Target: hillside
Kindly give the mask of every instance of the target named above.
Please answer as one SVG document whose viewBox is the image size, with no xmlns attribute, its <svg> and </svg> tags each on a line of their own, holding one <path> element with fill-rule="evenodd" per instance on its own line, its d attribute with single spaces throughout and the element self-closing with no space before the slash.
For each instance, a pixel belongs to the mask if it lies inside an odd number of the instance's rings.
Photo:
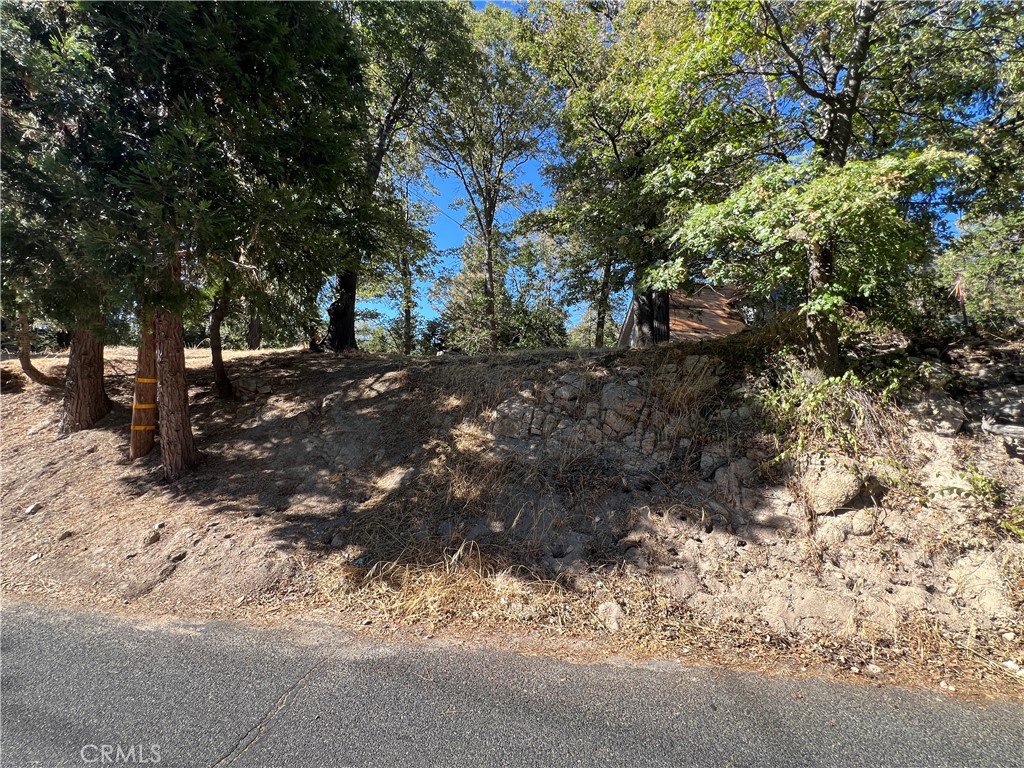
<svg viewBox="0 0 1024 768">
<path fill-rule="evenodd" d="M 423 360 L 285 351 L 228 354 L 239 398 L 215 399 L 206 350 L 188 353 L 193 423 L 205 461 L 197 472 L 169 485 L 162 480 L 157 453 L 131 465 L 126 458 L 134 350 L 108 350 L 107 389 L 118 405 L 97 429 L 54 440 L 58 402 L 3 363 L 2 587 L 7 596 L 34 596 L 137 613 L 325 620 L 391 634 L 487 638 L 520 648 L 582 656 L 617 653 L 917 683 L 965 692 L 1021 692 L 1017 665 L 1024 665 L 1024 542 L 1019 538 L 1024 468 L 999 438 L 979 429 L 982 410 L 1019 408 L 1024 377 L 1021 345 L 984 345 L 924 353 L 933 389 L 921 392 L 906 411 L 864 400 L 856 450 L 797 450 L 769 427 L 761 380 L 746 368 L 742 342 L 621 352 L 546 352 Z M 38 361 L 58 374 L 60 358 Z"/>
</svg>

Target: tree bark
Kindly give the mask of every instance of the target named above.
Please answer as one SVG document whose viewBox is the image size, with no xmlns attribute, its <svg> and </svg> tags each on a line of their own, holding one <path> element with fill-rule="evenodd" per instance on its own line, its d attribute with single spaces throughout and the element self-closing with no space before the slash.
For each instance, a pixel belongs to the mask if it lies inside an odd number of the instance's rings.
<svg viewBox="0 0 1024 768">
<path fill-rule="evenodd" d="M 129 456 L 130 460 L 135 460 L 150 453 L 154 445 L 156 428 L 158 419 L 157 404 L 157 384 L 156 345 L 154 331 L 154 315 L 150 313 L 140 319 L 140 343 L 137 359 L 137 366 L 134 390 Z"/>
<path fill-rule="evenodd" d="M 639 346 L 647 346 L 670 340 L 669 325 L 669 304 L 667 292 L 647 290 L 636 294 L 634 300 L 634 309 L 638 343 Z"/>
<path fill-rule="evenodd" d="M 200 456 L 195 446 L 190 421 L 187 384 L 185 370 L 183 327 L 181 317 L 163 310 L 156 314 L 155 328 L 156 344 L 156 360 L 159 383 L 158 394 L 158 405 L 160 416 L 160 448 L 165 477 L 170 480 L 176 479 L 186 470 L 193 468 L 198 464 Z"/>
<path fill-rule="evenodd" d="M 34 366 L 31 357 L 31 328 L 27 312 L 23 307 L 19 307 L 18 321 L 19 325 L 18 337 L 19 345 L 19 360 L 21 368 L 27 377 L 36 384 L 56 388 L 63 388 L 65 383 L 58 378 L 43 373 Z"/>
<path fill-rule="evenodd" d="M 92 427 L 111 410 L 112 405 L 104 390 L 103 344 L 91 330 L 79 327 L 73 331 L 71 340 L 62 415 L 59 431 L 61 436 Z"/>
<path fill-rule="evenodd" d="M 825 127 L 815 139 L 816 151 L 828 165 L 838 168 L 846 164 L 853 133 L 853 122 L 858 110 L 861 88 L 868 71 L 867 65 L 873 40 L 871 35 L 873 26 L 882 8 L 880 0 L 858 0 L 854 10 L 854 31 L 844 63 L 839 62 L 830 49 L 824 46 L 818 48 L 819 74 L 823 82 L 821 91 L 811 88 L 803 76 L 803 66 L 798 54 L 785 43 L 781 25 L 769 2 L 762 2 L 761 7 L 768 21 L 778 34 L 777 40 L 794 66 L 789 72 L 803 91 L 820 103 Z M 842 367 L 838 343 L 838 324 L 831 315 L 823 313 L 808 313 L 806 319 L 808 334 L 807 354 L 809 366 L 820 376 L 837 376 Z M 834 275 L 835 242 L 827 240 L 808 247 L 808 299 L 812 301 L 830 288 Z M 840 74 L 845 71 L 845 82 L 840 90 Z"/>
<path fill-rule="evenodd" d="M 337 297 L 328 309 L 329 321 L 327 336 L 325 342 L 327 347 L 336 352 L 358 349 L 355 331 L 355 306 L 358 275 L 356 271 L 346 271 L 339 275 L 337 281 Z"/>
<path fill-rule="evenodd" d="M 355 330 L 356 296 L 361 266 L 361 254 L 357 253 L 352 267 L 337 275 L 338 295 L 328 311 L 329 320 L 325 343 L 328 348 L 336 352 L 358 349 Z M 373 196 L 384 162 L 393 139 L 409 109 L 409 100 L 417 71 L 413 68 L 408 70 L 401 85 L 395 93 L 377 128 L 372 150 L 366 161 L 365 179 L 367 195 Z M 421 44 L 417 56 L 422 56 L 424 48 Z"/>
<path fill-rule="evenodd" d="M 858 108 L 861 87 L 871 44 L 871 29 L 881 7 L 877 0 L 859 0 L 855 9 L 856 28 L 849 53 L 845 85 L 841 93 L 835 90 L 837 67 L 830 59 L 825 66 L 831 73 L 828 90 L 830 99 L 827 111 L 827 125 L 820 151 L 827 164 L 837 168 L 846 165 L 853 129 L 853 120 Z M 808 363 L 821 377 L 839 376 L 842 369 L 838 338 L 838 323 L 831 315 L 808 312 L 807 316 L 808 342 Z M 830 288 L 834 277 L 834 242 L 827 241 L 812 245 L 808 254 L 808 299 L 812 301 Z"/>
<path fill-rule="evenodd" d="M 230 308 L 230 285 L 226 280 L 222 289 L 215 298 L 210 315 L 209 333 L 212 363 L 215 379 L 215 385 L 219 398 L 231 398 L 234 393 L 231 381 L 227 374 L 223 359 L 222 348 L 221 325 Z"/>
<path fill-rule="evenodd" d="M 610 274 L 611 270 L 610 263 L 606 263 L 602 273 L 602 280 L 600 285 L 598 298 L 595 309 L 596 314 L 595 329 L 595 348 L 603 348 L 605 344 L 605 333 L 607 317 L 609 307 L 611 276 Z"/>
<path fill-rule="evenodd" d="M 413 311 L 415 298 L 410 256 L 407 251 L 403 251 L 401 258 L 400 265 L 402 271 L 403 289 L 402 303 L 403 315 L 403 335 L 402 342 L 404 355 L 411 355 L 413 350 Z"/>
<path fill-rule="evenodd" d="M 248 349 L 253 350 L 257 349 L 261 346 L 262 336 L 261 322 L 258 312 L 253 312 L 250 316 L 247 328 L 246 341 Z"/>
<path fill-rule="evenodd" d="M 835 319 L 828 315 L 809 312 L 805 315 L 808 334 L 807 345 L 808 365 L 822 377 L 838 376 L 841 372 L 841 363 L 839 354 L 838 325 Z M 809 249 L 808 298 L 811 302 L 830 288 L 833 279 L 834 261 L 831 244 L 816 244 Z"/>
<path fill-rule="evenodd" d="M 488 235 L 485 245 L 486 271 L 484 291 L 485 301 L 485 312 L 487 317 L 490 345 L 490 351 L 494 353 L 498 352 L 499 344 L 496 310 L 493 248 L 488 231 Z"/>
</svg>

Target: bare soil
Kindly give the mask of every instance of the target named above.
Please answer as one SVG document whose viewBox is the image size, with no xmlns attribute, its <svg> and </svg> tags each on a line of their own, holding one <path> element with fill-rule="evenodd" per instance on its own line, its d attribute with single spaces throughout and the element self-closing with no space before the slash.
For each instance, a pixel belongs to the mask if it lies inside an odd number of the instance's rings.
<svg viewBox="0 0 1024 768">
<path fill-rule="evenodd" d="M 736 380 L 713 381 L 699 396 L 714 406 L 696 442 L 672 439 L 669 453 L 621 442 L 613 430 L 587 441 L 512 435 L 502 415 L 552 393 L 547 412 L 558 412 L 561 382 L 584 381 L 562 423 L 586 435 L 584 401 L 631 387 L 645 393 L 644 419 L 662 402 L 670 424 L 680 423 L 677 385 L 666 388 L 665 370 L 678 371 L 691 350 L 589 353 L 550 352 L 423 360 L 286 351 L 224 353 L 240 397 L 217 399 L 207 350 L 188 351 L 192 420 L 204 461 L 198 471 L 171 484 L 163 480 L 158 449 L 140 461 L 127 461 L 134 349 L 106 351 L 106 386 L 116 408 L 96 428 L 56 440 L 60 404 L 53 392 L 24 380 L 15 361 L 3 361 L 0 586 L 8 599 L 42 599 L 136 614 L 234 618 L 254 622 L 320 620 L 391 636 L 480 642 L 583 660 L 613 656 L 672 659 L 793 674 L 829 674 L 853 681 L 923 685 L 954 695 L 1023 696 L 1024 686 L 1011 666 L 1024 664 L 1024 543 L 989 524 L 977 497 L 979 476 L 999 484 L 1002 505 L 1021 504 L 1024 470 L 991 435 L 944 437 L 900 420 L 902 454 L 870 460 L 897 462 L 885 496 L 835 514 L 809 515 L 806 486 L 793 468 L 774 461 L 780 450 L 738 407 Z M 729 430 L 751 472 L 702 473 L 701 463 L 724 439 L 717 430 Z M 43 371 L 60 376 L 65 359 L 50 357 L 36 361 Z"/>
</svg>

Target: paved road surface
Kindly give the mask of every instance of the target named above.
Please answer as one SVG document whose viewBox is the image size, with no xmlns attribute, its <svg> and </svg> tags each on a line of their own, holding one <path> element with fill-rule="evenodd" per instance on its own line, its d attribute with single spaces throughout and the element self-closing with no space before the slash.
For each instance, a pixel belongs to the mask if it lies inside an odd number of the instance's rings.
<svg viewBox="0 0 1024 768">
<path fill-rule="evenodd" d="M 1024 705 L 1006 702 L 982 706 L 965 704 L 938 694 L 847 686 L 821 681 L 795 681 L 669 665 L 575 665 L 485 651 L 389 646 L 316 625 L 263 631 L 225 622 L 131 625 L 107 616 L 16 603 L 3 609 L 1 637 L 0 763 L 6 768 L 135 764 L 174 766 L 539 766 L 929 766 L 1024 766 Z"/>
</svg>

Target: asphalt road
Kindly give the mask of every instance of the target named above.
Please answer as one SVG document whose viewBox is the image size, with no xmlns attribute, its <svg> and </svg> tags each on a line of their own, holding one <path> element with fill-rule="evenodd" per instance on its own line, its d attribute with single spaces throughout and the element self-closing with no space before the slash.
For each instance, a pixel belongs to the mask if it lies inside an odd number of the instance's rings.
<svg viewBox="0 0 1024 768">
<path fill-rule="evenodd" d="M 979 706 L 937 694 L 769 678 L 750 674 L 662 665 L 578 665 L 487 651 L 386 645 L 317 625 L 263 631 L 228 622 L 128 624 L 107 616 L 16 603 L 3 609 L 0 630 L 0 764 L 12 768 L 130 764 L 173 766 L 616 766 L 928 766 L 1024 766 L 1024 705 L 1004 702 Z"/>
</svg>

